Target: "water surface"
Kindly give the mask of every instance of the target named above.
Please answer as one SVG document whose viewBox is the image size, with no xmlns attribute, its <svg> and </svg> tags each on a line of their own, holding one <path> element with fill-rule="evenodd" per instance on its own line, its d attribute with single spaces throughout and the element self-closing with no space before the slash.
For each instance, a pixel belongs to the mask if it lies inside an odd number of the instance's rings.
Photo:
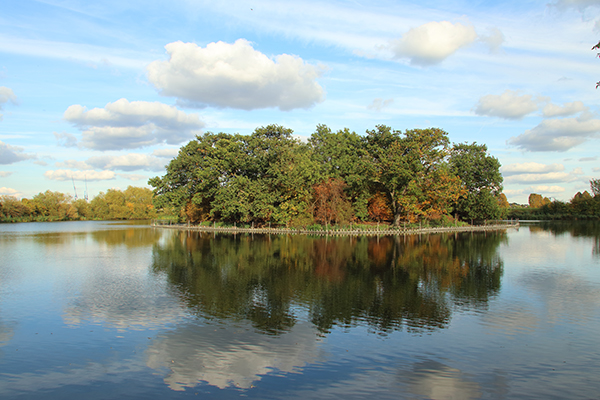
<svg viewBox="0 0 600 400">
<path fill-rule="evenodd" d="M 597 398 L 600 391 L 600 334 L 600 228 L 599 224 L 540 223 L 500 232 L 386 237 L 329 237 L 214 234 L 153 228 L 147 225 L 98 222 L 0 224 L 0 399 L 116 398 L 345 398 L 412 399 Z"/>
</svg>

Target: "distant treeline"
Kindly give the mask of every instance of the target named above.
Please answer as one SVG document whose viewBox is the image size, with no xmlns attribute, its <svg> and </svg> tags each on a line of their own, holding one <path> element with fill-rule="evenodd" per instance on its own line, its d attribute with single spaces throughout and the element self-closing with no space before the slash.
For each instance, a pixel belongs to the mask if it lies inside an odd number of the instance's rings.
<svg viewBox="0 0 600 400">
<path fill-rule="evenodd" d="M 534 193 L 530 194 L 529 199 L 529 207 L 514 207 L 509 212 L 509 218 L 537 220 L 561 220 L 584 219 L 600 219 L 600 179 L 592 179 L 590 183 L 592 194 L 587 191 L 576 193 L 572 199 L 568 202 L 550 199 Z"/>
<path fill-rule="evenodd" d="M 156 212 L 152 203 L 152 193 L 151 189 L 130 186 L 124 191 L 110 188 L 106 193 L 101 192 L 89 202 L 84 199 L 75 200 L 69 195 L 59 192 L 48 191 L 37 194 L 30 199 L 24 198 L 20 200 L 11 196 L 0 196 L 0 222 L 56 221 L 81 220 L 114 220 L 137 219 L 150 219 L 156 217 Z"/>
<path fill-rule="evenodd" d="M 150 179 L 149 184 L 154 187 L 154 203 L 157 209 L 193 223 L 209 221 L 244 224 L 290 226 L 344 224 L 360 221 L 388 222 L 397 225 L 422 221 L 435 224 L 454 223 L 455 219 L 470 221 L 502 218 L 509 204 L 502 192 L 502 179 L 499 160 L 487 153 L 487 146 L 474 143 L 451 144 L 447 133 L 437 128 L 397 131 L 380 124 L 362 136 L 345 129 L 334 132 L 324 125 L 319 125 L 306 143 L 294 137 L 291 130 L 278 125 L 257 128 L 251 135 L 206 132 L 181 148 L 177 157 L 170 162 L 164 176 Z"/>
</svg>

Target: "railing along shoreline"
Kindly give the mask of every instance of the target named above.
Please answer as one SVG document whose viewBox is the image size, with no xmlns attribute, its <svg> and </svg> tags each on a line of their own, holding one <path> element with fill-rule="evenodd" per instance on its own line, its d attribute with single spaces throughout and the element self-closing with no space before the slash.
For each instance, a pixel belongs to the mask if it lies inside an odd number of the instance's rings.
<svg viewBox="0 0 600 400">
<path fill-rule="evenodd" d="M 231 227 L 184 224 L 174 224 L 168 220 L 152 220 L 152 226 L 173 229 L 202 231 L 204 232 L 235 233 L 272 234 L 298 234 L 324 236 L 347 236 L 404 235 L 440 233 L 469 232 L 491 231 L 507 229 L 518 229 L 520 225 L 518 220 L 504 221 L 501 223 L 485 224 L 481 225 L 434 227 L 391 227 L 387 229 L 369 229 L 341 228 L 314 230 L 299 228 L 245 227 Z"/>
</svg>

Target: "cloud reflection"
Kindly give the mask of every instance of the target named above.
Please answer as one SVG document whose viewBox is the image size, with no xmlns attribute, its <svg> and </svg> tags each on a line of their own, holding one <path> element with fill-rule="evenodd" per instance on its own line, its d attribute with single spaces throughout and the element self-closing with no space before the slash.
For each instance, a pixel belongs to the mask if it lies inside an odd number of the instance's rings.
<svg viewBox="0 0 600 400">
<path fill-rule="evenodd" d="M 249 388 L 264 375 L 275 372 L 297 372 L 305 365 L 322 359 L 317 330 L 309 323 L 298 323 L 287 333 L 280 336 L 269 336 L 259 333 L 248 323 L 241 323 L 237 326 L 203 325 L 190 325 L 168 333 L 157 339 L 152 343 L 147 351 L 147 366 L 154 369 L 168 371 L 164 381 L 173 390 L 180 391 L 204 382 L 222 389 L 229 387 Z"/>
</svg>

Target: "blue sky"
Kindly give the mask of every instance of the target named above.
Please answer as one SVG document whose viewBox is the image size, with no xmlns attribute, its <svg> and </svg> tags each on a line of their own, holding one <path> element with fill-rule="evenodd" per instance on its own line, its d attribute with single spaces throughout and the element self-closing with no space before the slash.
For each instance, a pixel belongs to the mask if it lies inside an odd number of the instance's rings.
<svg viewBox="0 0 600 400">
<path fill-rule="evenodd" d="M 206 131 L 248 134 L 258 127 L 276 123 L 292 129 L 301 138 L 309 137 L 319 123 L 336 130 L 346 128 L 361 134 L 381 123 L 398 130 L 433 127 L 444 129 L 452 142 L 483 142 L 502 164 L 505 192 L 510 202 L 526 203 L 530 192 L 567 201 L 578 191 L 589 190 L 589 179 L 600 177 L 600 90 L 594 87 L 600 76 L 600 60 L 590 48 L 600 39 L 600 0 L 490 1 L 419 1 L 310 1 L 238 0 L 220 2 L 188 0 L 152 1 L 19 0 L 0 3 L 0 194 L 27 198 L 48 189 L 73 195 L 73 179 L 80 198 L 86 188 L 90 198 L 107 189 L 146 186 L 148 178 L 164 174 L 164 165 L 195 135 Z"/>
</svg>

